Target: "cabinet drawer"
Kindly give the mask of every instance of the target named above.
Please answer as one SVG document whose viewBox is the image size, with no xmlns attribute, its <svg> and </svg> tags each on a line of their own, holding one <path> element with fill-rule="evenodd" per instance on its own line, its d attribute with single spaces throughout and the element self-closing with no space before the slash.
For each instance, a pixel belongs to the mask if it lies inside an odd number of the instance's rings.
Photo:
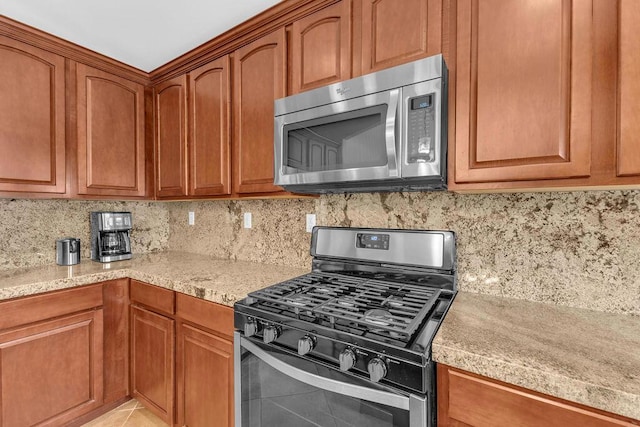
<svg viewBox="0 0 640 427">
<path fill-rule="evenodd" d="M 135 280 L 131 280 L 130 289 L 130 299 L 132 303 L 136 304 L 136 303 L 150 308 L 162 313 L 173 315 L 175 312 L 175 302 L 174 291 L 147 284 Z"/>
<path fill-rule="evenodd" d="M 0 330 L 36 322 L 101 306 L 103 304 L 102 293 L 102 284 L 96 284 L 44 294 L 0 302 Z"/>
<path fill-rule="evenodd" d="M 233 321 L 233 308 L 183 294 L 177 293 L 176 308 L 176 313 L 178 317 L 229 337 L 232 337 L 234 328 Z"/>
</svg>

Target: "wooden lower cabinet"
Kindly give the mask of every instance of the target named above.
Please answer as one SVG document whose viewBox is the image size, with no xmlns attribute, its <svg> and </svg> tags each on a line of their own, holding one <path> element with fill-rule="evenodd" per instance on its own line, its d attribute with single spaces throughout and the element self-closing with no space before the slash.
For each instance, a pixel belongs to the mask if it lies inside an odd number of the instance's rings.
<svg viewBox="0 0 640 427">
<path fill-rule="evenodd" d="M 0 336 L 0 426 L 62 426 L 77 418 L 102 406 L 103 402 L 103 318 L 101 289 L 99 285 L 8 301 L 0 302 L 0 310 L 3 314 L 3 322 Z M 30 323 L 20 324 L 20 319 Z"/>
<path fill-rule="evenodd" d="M 108 404 L 125 398 L 130 395 L 129 384 L 129 278 L 103 282 L 103 307 L 104 329 L 103 352 L 104 374 L 104 403 Z"/>
<path fill-rule="evenodd" d="M 177 425 L 192 427 L 233 427 L 233 345 L 232 341 L 217 336 L 187 323 L 178 322 L 176 367 L 177 383 Z"/>
<path fill-rule="evenodd" d="M 169 424 L 173 424 L 174 416 L 174 369 L 175 321 L 165 316 L 160 315 L 141 307 L 131 305 L 131 362 L 131 382 L 132 396 L 136 398 L 147 408 Z"/>
<path fill-rule="evenodd" d="M 176 380 L 177 425 L 192 427 L 234 427 L 233 374 L 233 308 L 178 293 L 176 297 L 177 339 L 176 352 Z"/>
<path fill-rule="evenodd" d="M 438 427 L 510 427 L 514 426 L 527 427 L 565 427 L 570 426 L 591 427 L 638 426 L 640 421 L 628 419 L 574 403 L 563 400 L 446 366 L 438 363 L 437 372 Z"/>
</svg>

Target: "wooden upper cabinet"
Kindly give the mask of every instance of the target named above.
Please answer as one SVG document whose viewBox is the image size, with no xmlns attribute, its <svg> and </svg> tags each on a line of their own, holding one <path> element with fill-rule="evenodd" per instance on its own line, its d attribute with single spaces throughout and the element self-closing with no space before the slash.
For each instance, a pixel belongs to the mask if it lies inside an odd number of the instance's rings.
<svg viewBox="0 0 640 427">
<path fill-rule="evenodd" d="M 274 184 L 274 100 L 285 96 L 286 79 L 285 48 L 285 30 L 282 28 L 259 39 L 237 50 L 234 55 L 234 139 L 234 189 L 237 194 L 276 192 L 284 190 Z"/>
<path fill-rule="evenodd" d="M 226 195 L 231 193 L 230 160 L 230 64 L 229 56 L 225 56 L 193 70 L 189 75 L 189 146 L 190 170 L 189 195 L 204 196 Z"/>
<path fill-rule="evenodd" d="M 617 163 L 617 172 L 618 176 L 640 175 L 640 79 L 640 34 L 637 28 L 637 24 L 640 20 L 640 3 L 636 0 L 621 0 L 619 6 L 619 84 L 618 91 L 619 101 Z"/>
<path fill-rule="evenodd" d="M 456 81 L 455 120 L 455 183 L 461 183 L 556 179 L 589 176 L 591 171 L 591 111 L 593 40 L 592 1 L 551 0 L 542 2 L 534 0 L 458 0 L 457 5 Z"/>
<path fill-rule="evenodd" d="M 146 195 L 145 168 L 145 113 L 144 86 L 100 70 L 81 64 L 77 64 L 76 72 L 77 82 L 78 182 L 78 193 L 85 195 L 100 195 L 141 197 Z"/>
<path fill-rule="evenodd" d="M 351 78 L 351 25 L 350 2 L 345 0 L 328 7 L 294 22 L 292 26 L 290 57 L 291 93 L 294 94 L 324 85 L 345 80 Z"/>
<path fill-rule="evenodd" d="M 66 189 L 65 160 L 65 58 L 0 35 L 0 191 L 44 192 L 49 193 L 64 193 Z"/>
<path fill-rule="evenodd" d="M 159 198 L 168 197 L 185 196 L 187 192 L 187 130 L 186 126 L 187 114 L 187 78 L 185 74 L 162 83 L 155 87 L 155 93 L 156 157 L 157 178 L 156 187 L 156 194 Z"/>
<path fill-rule="evenodd" d="M 361 72 L 364 74 L 398 65 L 442 52 L 442 0 L 403 0 L 399 2 L 395 0 L 360 0 L 362 11 L 362 42 Z"/>
</svg>

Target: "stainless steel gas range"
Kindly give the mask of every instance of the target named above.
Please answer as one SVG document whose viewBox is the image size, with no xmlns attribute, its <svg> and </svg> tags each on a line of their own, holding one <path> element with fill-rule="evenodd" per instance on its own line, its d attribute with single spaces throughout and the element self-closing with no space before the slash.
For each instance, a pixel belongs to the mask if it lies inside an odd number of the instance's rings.
<svg viewBox="0 0 640 427">
<path fill-rule="evenodd" d="M 236 427 L 288 426 L 421 427 L 435 425 L 435 370 L 431 355 L 431 342 L 457 291 L 455 260 L 455 235 L 449 231 L 403 230 L 315 227 L 311 242 L 312 272 L 252 293 L 235 305 L 234 369 L 235 377 Z"/>
</svg>

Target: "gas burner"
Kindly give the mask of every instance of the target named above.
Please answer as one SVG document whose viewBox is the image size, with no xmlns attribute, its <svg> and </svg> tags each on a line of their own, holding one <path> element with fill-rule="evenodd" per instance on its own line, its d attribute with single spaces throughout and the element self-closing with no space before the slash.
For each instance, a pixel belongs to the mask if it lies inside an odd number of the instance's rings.
<svg viewBox="0 0 640 427">
<path fill-rule="evenodd" d="M 343 298 L 339 298 L 336 303 L 340 306 L 350 308 L 356 307 L 357 303 L 354 298 L 345 297 Z"/>
<path fill-rule="evenodd" d="M 363 316 L 363 320 L 368 323 L 379 326 L 389 326 L 393 322 L 393 318 L 392 314 L 388 311 L 383 309 L 372 309 L 366 311 Z"/>
<path fill-rule="evenodd" d="M 400 308 L 405 306 L 405 304 L 404 299 L 400 296 L 390 296 L 390 297 L 386 299 L 383 303 L 383 305 L 392 308 Z"/>
<path fill-rule="evenodd" d="M 295 306 L 299 306 L 301 307 L 306 306 L 308 301 L 307 298 L 306 298 L 301 295 L 296 295 L 294 296 L 285 298 L 284 300 L 285 302 Z"/>
</svg>

